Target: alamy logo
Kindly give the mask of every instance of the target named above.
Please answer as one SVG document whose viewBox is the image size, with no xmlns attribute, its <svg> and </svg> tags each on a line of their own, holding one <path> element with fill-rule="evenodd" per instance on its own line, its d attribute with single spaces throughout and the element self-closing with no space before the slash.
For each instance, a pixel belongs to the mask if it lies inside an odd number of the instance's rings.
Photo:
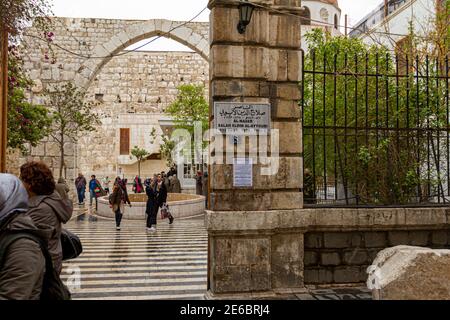
<svg viewBox="0 0 450 320">
<path fill-rule="evenodd" d="M 253 129 L 247 130 L 239 129 L 227 130 L 223 131 L 216 129 L 210 129 L 203 133 L 201 122 L 194 122 L 194 137 L 192 137 L 190 131 L 183 129 L 177 129 L 172 133 L 171 140 L 175 145 L 172 151 L 172 158 L 175 164 L 221 164 L 233 165 L 236 158 L 243 158 L 252 159 L 252 163 L 260 166 L 260 174 L 265 176 L 274 175 L 278 173 L 280 161 L 279 156 L 279 130 L 271 128 L 270 133 L 266 130 L 257 130 Z"/>
<path fill-rule="evenodd" d="M 368 289 L 373 290 L 377 290 L 381 289 L 381 278 L 382 274 L 381 273 L 381 269 L 376 265 L 370 265 L 367 270 L 368 275 L 367 285 Z"/>
<path fill-rule="evenodd" d="M 71 266 L 66 269 L 66 273 L 69 274 L 69 275 L 66 282 L 66 286 L 68 287 L 69 291 L 76 291 L 81 289 L 81 270 L 79 267 L 75 266 Z"/>
</svg>

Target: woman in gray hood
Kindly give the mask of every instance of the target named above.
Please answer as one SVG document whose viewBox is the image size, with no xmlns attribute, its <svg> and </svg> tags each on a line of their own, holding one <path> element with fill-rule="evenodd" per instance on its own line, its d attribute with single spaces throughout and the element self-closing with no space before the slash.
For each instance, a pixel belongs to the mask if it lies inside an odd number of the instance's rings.
<svg viewBox="0 0 450 320">
<path fill-rule="evenodd" d="M 31 217 L 36 224 L 38 228 L 50 226 L 54 229 L 53 233 L 48 242 L 48 248 L 54 264 L 54 268 L 60 275 L 62 268 L 62 256 L 61 235 L 62 225 L 69 221 L 72 215 L 73 207 L 71 201 L 67 200 L 63 200 L 57 191 L 55 191 L 55 182 L 52 172 L 45 163 L 32 161 L 21 166 L 20 171 L 20 177 L 29 195 L 29 210 L 26 214 Z"/>
<path fill-rule="evenodd" d="M 27 238 L 20 238 L 11 244 L 0 261 L 0 300 L 10 299 L 19 300 L 38 300 L 40 297 L 45 269 L 45 259 L 39 244 L 36 242 Z M 53 230 L 48 227 L 37 228 L 33 221 L 30 217 L 25 215 L 28 209 L 28 196 L 24 187 L 18 178 L 14 176 L 6 174 L 0 174 L 0 243 L 11 232 L 22 232 L 31 233 L 45 240 L 49 239 Z"/>
</svg>

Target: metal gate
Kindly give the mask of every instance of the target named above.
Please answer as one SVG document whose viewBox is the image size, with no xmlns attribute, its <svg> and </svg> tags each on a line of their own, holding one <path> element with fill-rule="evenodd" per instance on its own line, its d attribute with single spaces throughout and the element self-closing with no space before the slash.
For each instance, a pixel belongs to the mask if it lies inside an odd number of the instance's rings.
<svg viewBox="0 0 450 320">
<path fill-rule="evenodd" d="M 354 54 L 311 51 L 303 56 L 302 109 L 304 160 L 304 206 L 397 206 L 442 205 L 450 200 L 450 178 L 449 75 L 449 58 L 413 57 L 363 52 Z"/>
</svg>

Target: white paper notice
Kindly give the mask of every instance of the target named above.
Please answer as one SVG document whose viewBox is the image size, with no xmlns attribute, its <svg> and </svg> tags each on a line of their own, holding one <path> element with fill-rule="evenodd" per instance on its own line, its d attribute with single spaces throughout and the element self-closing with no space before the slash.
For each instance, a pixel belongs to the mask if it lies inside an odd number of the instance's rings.
<svg viewBox="0 0 450 320">
<path fill-rule="evenodd" d="M 252 159 L 248 158 L 235 158 L 233 168 L 233 181 L 234 187 L 253 187 L 253 166 Z"/>
</svg>

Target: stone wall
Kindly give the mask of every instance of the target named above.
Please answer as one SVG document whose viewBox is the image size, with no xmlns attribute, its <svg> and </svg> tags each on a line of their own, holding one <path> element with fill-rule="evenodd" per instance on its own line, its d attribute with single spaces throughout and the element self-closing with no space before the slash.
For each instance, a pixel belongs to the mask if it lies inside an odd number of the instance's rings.
<svg viewBox="0 0 450 320">
<path fill-rule="evenodd" d="M 364 232 L 309 232 L 304 235 L 305 246 L 304 257 L 304 269 L 305 284 L 360 283 L 367 281 L 367 269 L 372 263 L 379 252 L 385 248 L 400 245 L 406 245 L 419 246 L 440 249 L 450 248 L 450 230 L 446 229 L 439 230 L 416 230 Z"/>
<path fill-rule="evenodd" d="M 148 134 L 154 126 L 158 134 L 162 133 L 158 121 L 163 115 L 164 110 L 175 98 L 177 85 L 184 83 L 202 83 L 206 85 L 205 96 L 208 91 L 209 66 L 205 58 L 209 28 L 209 23 L 189 23 L 166 36 L 188 45 L 199 53 L 191 52 L 136 52 L 112 58 L 110 54 L 115 54 L 135 42 L 146 38 L 164 34 L 174 27 L 183 23 L 164 20 L 127 20 L 84 18 L 53 18 L 54 45 L 55 61 L 35 29 L 29 29 L 24 39 L 25 46 L 21 49 L 24 57 L 24 68 L 35 83 L 32 91 L 28 93 L 29 99 L 36 104 L 45 104 L 42 94 L 50 85 L 73 81 L 80 86 L 85 86 L 88 92 L 86 99 L 95 103 L 94 111 L 99 113 L 102 123 L 96 132 L 81 135 L 77 146 L 70 143 L 66 143 L 65 166 L 64 174 L 71 183 L 79 170 L 86 174 L 96 173 L 101 176 L 105 175 L 114 176 L 119 166 L 118 159 L 118 132 L 120 127 L 131 128 L 131 149 L 134 145 L 150 148 Z M 35 148 L 30 148 L 30 154 L 24 157 L 14 152 L 8 156 L 8 172 L 17 173 L 19 166 L 27 160 L 42 160 L 50 166 L 56 175 L 59 170 L 59 150 L 51 138 L 46 138 Z M 148 174 L 165 169 L 164 160 L 153 163 L 146 162 L 143 169 Z M 136 166 L 133 161 L 123 171 L 131 176 L 137 173 Z M 91 69 L 93 64 L 100 68 L 94 73 Z M 128 115 L 139 115 L 130 120 Z M 156 151 L 159 146 L 152 146 Z"/>
</svg>

